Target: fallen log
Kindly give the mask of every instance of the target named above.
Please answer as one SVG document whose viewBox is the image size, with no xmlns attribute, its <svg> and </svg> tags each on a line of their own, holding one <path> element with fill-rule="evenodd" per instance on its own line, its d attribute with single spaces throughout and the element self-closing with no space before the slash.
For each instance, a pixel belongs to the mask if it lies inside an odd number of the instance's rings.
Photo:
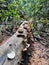
<svg viewBox="0 0 49 65">
<path fill-rule="evenodd" d="M 2 45 L 0 46 L 0 59 L 1 59 L 1 57 L 3 58 L 2 55 L 4 55 L 4 52 L 9 49 L 9 44 L 15 45 L 16 55 L 15 58 L 13 60 L 8 60 L 6 55 L 6 58 L 4 60 L 0 61 L 0 64 L 2 64 L 2 65 L 18 65 L 18 63 L 20 62 L 22 55 L 21 55 L 21 52 L 23 49 L 24 47 L 22 43 L 23 43 L 24 38 L 26 38 L 27 37 L 27 30 L 26 29 L 24 29 L 24 25 L 26 22 L 29 23 L 28 21 L 24 21 L 21 25 L 20 28 L 18 29 L 16 33 Z M 19 31 L 19 29 L 22 29 L 23 30 L 23 32 Z M 1 62 L 3 62 L 4 61 L 4 63 L 3 64 Z M 25 24 L 28 25 L 28 24 Z M 19 31 L 19 32 L 18 31 Z M 20 32 L 21 32 L 21 33 Z M 8 52 L 7 52 L 8 53 Z"/>
</svg>

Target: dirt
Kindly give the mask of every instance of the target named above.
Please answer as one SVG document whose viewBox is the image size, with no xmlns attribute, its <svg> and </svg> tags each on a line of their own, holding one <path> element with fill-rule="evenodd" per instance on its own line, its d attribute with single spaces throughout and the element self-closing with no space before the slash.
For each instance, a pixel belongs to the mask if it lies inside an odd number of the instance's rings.
<svg viewBox="0 0 49 65">
<path fill-rule="evenodd" d="M 49 48 L 47 48 L 41 44 L 37 42 L 33 43 L 35 44 L 32 43 L 32 50 L 31 48 L 32 52 L 32 55 L 29 59 L 29 61 L 28 65 L 49 65 Z"/>
<path fill-rule="evenodd" d="M 4 37 L 0 43 L 0 45 L 4 44 L 10 37 L 11 36 L 6 36 L 8 35 L 4 36 Z"/>
</svg>

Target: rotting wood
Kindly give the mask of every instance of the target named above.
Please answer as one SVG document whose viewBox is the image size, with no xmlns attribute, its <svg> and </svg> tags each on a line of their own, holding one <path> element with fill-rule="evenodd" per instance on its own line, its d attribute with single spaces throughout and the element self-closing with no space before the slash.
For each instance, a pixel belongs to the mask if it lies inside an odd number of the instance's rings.
<svg viewBox="0 0 49 65">
<path fill-rule="evenodd" d="M 15 59 L 11 60 L 7 60 L 7 57 L 3 65 L 18 65 L 18 63 L 21 59 L 21 55 L 22 57 L 21 52 L 23 49 L 23 44 L 22 43 L 24 39 L 25 38 L 27 37 L 27 31 L 28 30 L 24 29 L 23 24 L 27 23 L 26 22 L 29 23 L 28 21 L 24 21 L 21 25 L 20 27 L 14 35 L 9 39 L 6 41 L 8 42 L 6 42 L 2 45 L 0 47 L 0 58 L 2 55 L 2 53 L 3 55 L 5 51 L 9 48 L 9 44 L 15 44 L 16 46 L 16 55 Z M 22 35 L 22 34 L 18 34 L 20 33 L 18 31 L 20 28 L 23 29 L 23 34 L 25 36 L 24 38 L 22 37 L 17 37 L 17 35 L 21 35 Z M 29 24 L 27 24 L 27 25 L 28 25 Z"/>
</svg>

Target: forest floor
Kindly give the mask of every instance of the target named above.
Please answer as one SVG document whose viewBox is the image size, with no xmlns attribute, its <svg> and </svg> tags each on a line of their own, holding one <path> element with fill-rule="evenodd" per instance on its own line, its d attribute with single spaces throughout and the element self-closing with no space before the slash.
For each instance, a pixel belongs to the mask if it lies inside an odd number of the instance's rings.
<svg viewBox="0 0 49 65">
<path fill-rule="evenodd" d="M 0 45 L 4 44 L 10 37 L 10 36 L 5 35 L 3 39 L 2 40 L 1 42 L 0 40 Z"/>
<path fill-rule="evenodd" d="M 31 47 L 32 53 L 31 58 L 30 56 L 29 61 L 28 65 L 49 65 L 49 48 L 47 48 L 43 45 L 37 42 L 33 42 L 35 43 L 32 43 Z"/>
</svg>

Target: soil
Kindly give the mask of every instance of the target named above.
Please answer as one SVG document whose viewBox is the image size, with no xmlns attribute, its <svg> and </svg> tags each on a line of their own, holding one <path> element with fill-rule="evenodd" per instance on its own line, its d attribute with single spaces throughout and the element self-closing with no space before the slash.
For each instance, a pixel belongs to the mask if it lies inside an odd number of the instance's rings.
<svg viewBox="0 0 49 65">
<path fill-rule="evenodd" d="M 31 48 L 32 52 L 32 55 L 29 59 L 29 61 L 28 65 L 49 65 L 49 48 L 47 48 L 41 44 L 37 42 L 33 43 L 35 44 L 32 43 L 32 50 Z"/>
<path fill-rule="evenodd" d="M 4 36 L 4 37 L 0 43 L 0 45 L 4 44 L 10 37 L 11 36 L 6 36 L 8 35 Z"/>
</svg>

